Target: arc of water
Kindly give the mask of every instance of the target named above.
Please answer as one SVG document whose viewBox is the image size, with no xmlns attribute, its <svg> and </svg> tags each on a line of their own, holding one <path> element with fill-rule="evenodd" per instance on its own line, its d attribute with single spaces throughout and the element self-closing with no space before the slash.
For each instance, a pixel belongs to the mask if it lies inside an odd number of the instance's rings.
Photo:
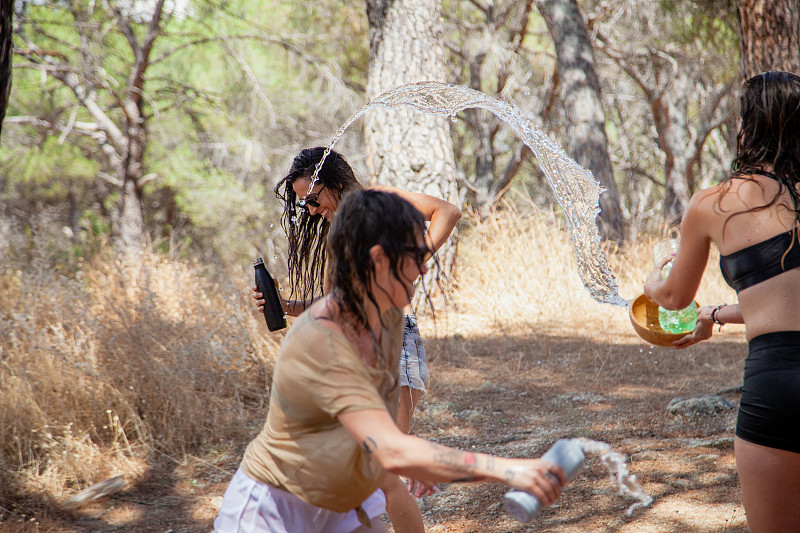
<svg viewBox="0 0 800 533">
<path fill-rule="evenodd" d="M 600 211 L 599 196 L 604 191 L 590 171 L 581 166 L 566 154 L 564 150 L 515 106 L 471 88 L 430 81 L 399 86 L 380 95 L 353 114 L 337 131 L 314 172 L 307 194 L 310 194 L 317 181 L 320 168 L 335 143 L 352 123 L 372 108 L 378 107 L 393 108 L 406 106 L 431 114 L 454 116 L 457 112 L 470 108 L 484 108 L 508 124 L 535 154 L 539 165 L 564 212 L 572 239 L 579 275 L 584 285 L 596 301 L 625 307 L 630 303 L 619 295 L 616 279 L 610 270 L 600 244 L 601 240 L 598 232 L 596 219 Z"/>
</svg>

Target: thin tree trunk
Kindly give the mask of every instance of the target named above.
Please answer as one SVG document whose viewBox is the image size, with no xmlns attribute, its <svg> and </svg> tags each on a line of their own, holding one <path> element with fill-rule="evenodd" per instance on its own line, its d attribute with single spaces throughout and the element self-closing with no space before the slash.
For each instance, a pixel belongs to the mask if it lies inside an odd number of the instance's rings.
<svg viewBox="0 0 800 533">
<path fill-rule="evenodd" d="M 370 182 L 394 186 L 439 197 L 459 205 L 453 150 L 448 119 L 442 116 L 426 114 L 407 107 L 396 110 L 375 109 L 365 115 L 365 133 L 367 149 L 367 164 L 370 171 Z M 441 44 L 440 0 L 367 0 L 367 11 L 370 27 L 370 64 L 367 94 L 369 99 L 397 86 L 420 81 L 445 81 L 444 53 Z M 455 257 L 455 232 L 438 253 L 439 260 L 445 275 L 451 273 Z"/>
<path fill-rule="evenodd" d="M 595 70 L 593 50 L 583 17 L 575 0 L 538 0 L 536 4 L 545 19 L 556 48 L 558 77 L 560 81 L 560 99 L 564 107 L 568 130 L 566 152 L 580 164 L 590 170 L 606 190 L 600 197 L 601 232 L 605 238 L 621 241 L 623 234 L 623 222 L 618 193 L 608 152 L 608 142 L 605 130 L 605 117 L 603 111 L 599 81 Z"/>
<path fill-rule="evenodd" d="M 122 181 L 117 216 L 117 225 L 114 232 L 115 236 L 114 242 L 117 250 L 128 264 L 139 264 L 145 239 L 141 189 L 139 185 L 142 175 L 143 146 L 146 141 L 146 136 L 143 128 L 129 128 L 139 130 L 138 133 L 132 133 L 128 147 L 128 154 L 123 159 L 118 174 Z"/>
</svg>

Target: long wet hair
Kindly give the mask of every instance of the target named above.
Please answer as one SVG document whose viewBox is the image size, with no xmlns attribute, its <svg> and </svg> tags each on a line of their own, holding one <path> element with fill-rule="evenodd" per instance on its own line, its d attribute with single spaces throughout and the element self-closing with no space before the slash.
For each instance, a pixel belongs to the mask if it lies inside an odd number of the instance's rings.
<svg viewBox="0 0 800 533">
<path fill-rule="evenodd" d="M 752 180 L 752 175 L 765 175 L 779 182 L 779 190 L 772 200 L 751 210 L 765 209 L 775 204 L 784 191 L 788 191 L 797 220 L 800 224 L 800 193 L 797 189 L 800 178 L 800 77 L 790 72 L 771 71 L 754 76 L 744 83 L 740 103 L 741 126 L 737 138 L 737 154 L 732 164 L 733 173 L 727 181 L 728 187 L 732 178 Z M 766 166 L 772 166 L 772 171 L 767 171 Z"/>
<path fill-rule="evenodd" d="M 283 213 L 281 217 L 281 224 L 288 238 L 288 272 L 291 291 L 289 298 L 307 299 L 324 292 L 326 258 L 326 240 L 330 224 L 321 214 L 312 215 L 305 209 L 297 207 L 298 196 L 292 187 L 296 180 L 311 179 L 325 151 L 324 147 L 303 149 L 294 159 L 288 173 L 277 184 L 274 191 L 283 204 Z M 362 188 L 350 166 L 342 155 L 332 150 L 327 156 L 317 176 L 318 182 L 322 183 L 338 202 L 346 192 Z"/>
<path fill-rule="evenodd" d="M 367 323 L 367 307 L 369 303 L 377 307 L 377 301 L 372 291 L 382 289 L 373 287 L 375 269 L 369 251 L 375 245 L 380 245 L 388 259 L 391 273 L 399 280 L 404 258 L 411 257 L 421 269 L 425 257 L 410 251 L 420 251 L 419 244 L 425 233 L 425 219 L 420 211 L 396 194 L 369 189 L 363 189 L 346 194 L 338 207 L 328 238 L 330 266 L 329 271 L 331 286 L 329 296 L 338 308 L 348 325 L 357 329 L 369 329 Z M 438 263 L 434 267 L 438 270 Z M 421 290 L 426 291 L 424 285 Z"/>
</svg>

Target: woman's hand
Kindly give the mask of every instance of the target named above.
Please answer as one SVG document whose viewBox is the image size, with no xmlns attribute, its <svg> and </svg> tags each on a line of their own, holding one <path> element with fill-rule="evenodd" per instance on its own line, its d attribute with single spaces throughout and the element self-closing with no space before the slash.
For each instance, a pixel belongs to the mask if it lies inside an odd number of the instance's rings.
<svg viewBox="0 0 800 533">
<path fill-rule="evenodd" d="M 545 507 L 554 503 L 560 495 L 562 489 L 568 482 L 563 468 L 557 464 L 539 459 L 521 460 L 519 467 L 512 467 L 509 471 L 510 476 L 509 485 L 534 495 Z"/>
<path fill-rule="evenodd" d="M 251 288 L 254 298 L 258 307 L 258 310 L 263 313 L 264 309 L 265 303 L 264 295 L 258 291 L 257 285 Z"/>
<path fill-rule="evenodd" d="M 439 492 L 440 488 L 435 484 L 413 479 L 407 479 L 407 486 L 409 491 L 415 498 L 419 498 Z"/>
<path fill-rule="evenodd" d="M 662 271 L 665 266 L 674 260 L 675 255 L 674 253 L 669 256 L 660 260 L 659 262 L 655 263 L 654 267 L 648 277 L 645 283 L 652 283 L 662 281 L 663 272 Z"/>
<path fill-rule="evenodd" d="M 711 317 L 711 313 L 716 306 L 708 305 L 699 307 L 696 326 L 693 332 L 673 342 L 674 346 L 679 349 L 687 348 L 697 343 L 708 339 L 712 337 L 714 323 Z"/>
<path fill-rule="evenodd" d="M 263 293 L 259 292 L 257 286 L 251 287 L 251 290 L 259 311 L 263 313 L 265 304 L 266 302 Z M 284 312 L 285 313 L 289 314 L 289 302 L 283 298 L 278 294 L 281 302 L 281 306 Z M 280 294 L 280 287 L 277 280 L 273 280 L 276 287 Z"/>
</svg>

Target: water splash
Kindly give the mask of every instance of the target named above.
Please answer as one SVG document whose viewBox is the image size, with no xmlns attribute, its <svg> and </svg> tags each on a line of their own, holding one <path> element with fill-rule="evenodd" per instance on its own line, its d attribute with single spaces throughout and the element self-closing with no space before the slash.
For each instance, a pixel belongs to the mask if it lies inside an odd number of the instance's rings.
<svg viewBox="0 0 800 533">
<path fill-rule="evenodd" d="M 652 503 L 653 499 L 650 495 L 646 494 L 636 480 L 636 476 L 632 474 L 628 471 L 624 455 L 611 449 L 609 444 L 584 438 L 579 438 L 581 444 L 585 453 L 595 453 L 600 455 L 600 459 L 608 469 L 612 482 L 616 484 L 620 493 L 624 496 L 635 497 L 638 501 L 630 506 L 625 512 L 626 516 L 631 516 L 635 509 L 648 506 Z"/>
<path fill-rule="evenodd" d="M 610 270 L 601 247 L 596 219 L 600 211 L 599 196 L 604 191 L 590 171 L 581 166 L 566 154 L 564 150 L 515 106 L 507 102 L 494 98 L 474 89 L 437 82 L 420 82 L 400 86 L 381 94 L 356 112 L 338 129 L 314 171 L 307 195 L 311 192 L 317 181 L 320 168 L 335 143 L 352 123 L 371 109 L 378 107 L 393 108 L 408 106 L 426 113 L 454 117 L 457 112 L 470 108 L 486 109 L 508 124 L 533 152 L 566 217 L 573 244 L 579 275 L 585 287 L 597 302 L 626 307 L 630 303 L 619 295 L 616 279 Z"/>
</svg>

